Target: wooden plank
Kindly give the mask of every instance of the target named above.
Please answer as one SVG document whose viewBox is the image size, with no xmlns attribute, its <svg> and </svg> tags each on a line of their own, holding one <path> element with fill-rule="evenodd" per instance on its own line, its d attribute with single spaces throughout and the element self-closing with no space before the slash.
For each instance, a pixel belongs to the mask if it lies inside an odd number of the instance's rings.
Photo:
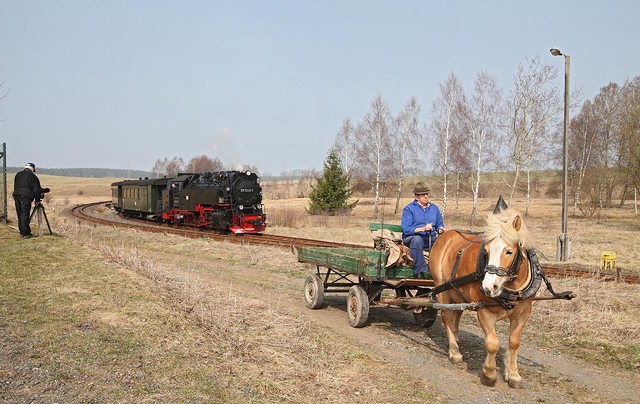
<svg viewBox="0 0 640 404">
<path fill-rule="evenodd" d="M 322 247 L 302 247 L 298 249 L 298 261 L 310 263 L 317 265 L 342 271 L 352 274 L 370 277 L 407 278 L 413 276 L 413 270 L 408 267 L 402 266 L 386 268 L 386 255 L 383 251 L 364 249 Z"/>
<path fill-rule="evenodd" d="M 379 230 L 386 229 L 397 233 L 402 234 L 402 229 L 401 225 L 384 223 L 385 224 L 377 223 L 370 223 L 369 226 L 369 230 L 373 231 L 374 230 Z"/>
</svg>

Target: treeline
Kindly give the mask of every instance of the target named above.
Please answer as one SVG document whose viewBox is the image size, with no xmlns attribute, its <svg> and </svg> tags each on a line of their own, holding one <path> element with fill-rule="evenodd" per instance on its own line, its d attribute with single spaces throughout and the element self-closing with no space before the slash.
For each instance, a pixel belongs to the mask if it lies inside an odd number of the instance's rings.
<svg viewBox="0 0 640 404">
<path fill-rule="evenodd" d="M 394 113 L 381 93 L 371 102 L 369 111 L 360 119 L 345 118 L 333 146 L 353 184 L 368 183 L 376 196 L 372 216 L 377 216 L 381 188 L 391 180 L 395 184 L 396 212 L 406 178 L 436 174 L 439 182 L 431 186 L 442 190 L 442 215 L 449 210 L 448 200 L 453 199 L 453 214 L 457 212 L 458 198 L 473 198 L 473 208 L 469 222 L 474 223 L 480 191 L 489 172 L 512 172 L 511 177 L 503 182 L 500 192 L 507 197 L 509 206 L 514 194 L 526 196 L 526 215 L 534 188 L 533 172 L 545 169 L 563 167 L 563 150 L 564 90 L 556 84 L 559 68 L 547 60 L 537 56 L 520 63 L 509 86 L 502 88 L 495 77 L 486 71 L 477 72 L 472 88 L 467 88 L 453 70 L 439 85 L 439 92 L 429 105 L 426 119 L 420 119 L 421 106 L 415 97 L 411 97 L 400 111 Z M 568 137 L 568 191 L 574 202 L 573 215 L 578 208 L 586 215 L 593 212 L 593 206 L 610 207 L 613 188 L 622 190 L 621 199 L 639 183 L 640 175 L 640 76 L 621 85 L 610 83 L 592 100 L 582 102 L 580 91 L 573 91 L 570 97 L 572 111 Z"/>
<path fill-rule="evenodd" d="M 158 159 L 155 164 L 152 172 L 139 170 L 98 168 L 45 168 L 37 167 L 37 174 L 41 174 L 70 177 L 101 178 L 125 178 L 129 179 L 138 178 L 161 178 L 165 176 L 170 177 L 177 175 L 178 172 L 202 172 L 215 171 L 238 170 L 242 171 L 249 170 L 260 175 L 263 181 L 271 181 L 298 180 L 302 178 L 306 180 L 315 178 L 313 177 L 318 174 L 315 170 L 304 170 L 298 169 L 287 172 L 281 172 L 278 176 L 267 172 L 261 173 L 257 167 L 253 165 L 245 165 L 233 167 L 227 167 L 222 164 L 219 159 L 212 159 L 206 156 L 197 156 L 190 160 L 186 165 L 183 159 L 175 157 L 170 160 L 166 158 L 162 160 Z M 25 167 L 7 167 L 7 173 L 15 173 L 23 170 Z"/>
<path fill-rule="evenodd" d="M 152 176 L 150 172 L 138 170 L 117 169 L 97 168 L 45 168 L 37 167 L 37 171 L 36 174 L 42 174 L 59 176 L 72 177 L 99 178 L 143 178 Z M 7 173 L 15 173 L 23 170 L 25 167 L 7 167 Z"/>
<path fill-rule="evenodd" d="M 212 158 L 205 155 L 192 157 L 187 163 L 182 157 L 174 157 L 170 159 L 166 157 L 163 159 L 157 159 L 152 168 L 151 174 L 153 178 L 174 177 L 182 172 L 191 173 L 198 173 L 220 171 L 229 171 L 233 170 L 244 171 L 248 170 L 255 173 L 260 174 L 256 166 L 246 164 L 233 167 L 226 167 L 218 157 Z"/>
</svg>

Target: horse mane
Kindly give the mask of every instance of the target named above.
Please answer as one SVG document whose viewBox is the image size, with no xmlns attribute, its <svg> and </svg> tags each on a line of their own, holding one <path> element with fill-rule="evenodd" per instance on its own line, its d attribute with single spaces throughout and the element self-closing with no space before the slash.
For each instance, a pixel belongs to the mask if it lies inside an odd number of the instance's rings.
<svg viewBox="0 0 640 404">
<path fill-rule="evenodd" d="M 533 243 L 531 235 L 525 224 L 521 214 L 518 210 L 512 208 L 508 208 L 496 214 L 491 213 L 487 215 L 487 224 L 484 237 L 487 242 L 499 237 L 505 242 L 510 245 L 520 243 L 524 249 L 532 249 Z M 519 230 L 515 229 L 512 224 L 514 220 L 519 215 L 521 225 Z"/>
</svg>

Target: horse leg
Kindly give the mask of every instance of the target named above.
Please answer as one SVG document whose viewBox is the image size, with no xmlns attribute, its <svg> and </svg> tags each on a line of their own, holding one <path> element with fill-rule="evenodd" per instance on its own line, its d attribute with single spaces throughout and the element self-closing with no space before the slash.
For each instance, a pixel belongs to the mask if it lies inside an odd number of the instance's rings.
<svg viewBox="0 0 640 404">
<path fill-rule="evenodd" d="M 487 355 L 484 362 L 482 371 L 481 380 L 482 384 L 490 387 L 495 386 L 497 380 L 496 361 L 496 356 L 499 349 L 499 341 L 495 329 L 496 317 L 494 313 L 485 309 L 480 309 L 478 312 L 478 318 L 485 335 L 485 347 L 487 351 Z"/>
<path fill-rule="evenodd" d="M 454 364 L 459 364 L 463 362 L 462 354 L 460 352 L 458 344 L 458 337 L 460 317 L 462 312 L 460 311 L 442 310 L 441 315 L 443 320 L 443 324 L 446 330 L 449 344 L 449 359 Z"/>
<path fill-rule="evenodd" d="M 521 342 L 521 336 L 523 328 L 531 313 L 531 304 L 523 312 L 517 313 L 513 313 L 510 317 L 510 328 L 509 345 L 505 355 L 504 365 L 505 367 L 505 378 L 511 388 L 522 388 L 523 384 L 522 377 L 519 375 L 517 362 L 518 352 Z"/>
</svg>

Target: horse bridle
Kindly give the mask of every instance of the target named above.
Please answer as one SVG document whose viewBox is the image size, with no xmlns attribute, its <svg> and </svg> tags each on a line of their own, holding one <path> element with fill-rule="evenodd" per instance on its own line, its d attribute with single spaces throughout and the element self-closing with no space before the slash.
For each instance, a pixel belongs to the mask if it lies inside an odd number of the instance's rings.
<svg viewBox="0 0 640 404">
<path fill-rule="evenodd" d="M 486 273 L 496 275 L 500 277 L 508 277 L 507 282 L 510 282 L 517 278 L 517 274 L 518 268 L 522 262 L 522 255 L 520 251 L 522 247 L 520 242 L 515 250 L 516 256 L 510 266 L 508 270 L 503 267 L 497 267 L 494 265 L 487 265 L 482 268 L 479 265 L 476 271 L 481 273 L 478 279 L 482 279 Z M 484 252 L 485 258 L 485 262 L 488 261 L 488 253 L 485 247 L 487 243 L 483 241 L 480 248 Z"/>
<path fill-rule="evenodd" d="M 436 287 L 432 291 L 432 297 L 446 290 L 454 289 L 463 301 L 468 302 L 456 287 L 473 281 L 477 281 L 481 282 L 486 273 L 494 274 L 500 276 L 509 276 L 509 282 L 517 277 L 518 268 L 522 261 L 522 256 L 520 252 L 521 245 L 519 244 L 516 252 L 517 256 L 513 260 L 509 270 L 493 265 L 486 265 L 488 258 L 488 253 L 486 249 L 487 242 L 483 240 L 479 250 L 483 252 L 478 254 L 478 260 L 475 272 L 469 274 L 456 279 L 455 277 L 461 257 L 469 246 L 478 241 L 471 241 L 458 251 L 456 259 L 451 275 L 450 280 Z M 506 305 L 505 300 L 512 300 L 508 297 L 505 299 L 502 295 L 494 299 L 506 310 L 510 309 Z M 477 236 L 479 233 L 471 233 Z"/>
</svg>

